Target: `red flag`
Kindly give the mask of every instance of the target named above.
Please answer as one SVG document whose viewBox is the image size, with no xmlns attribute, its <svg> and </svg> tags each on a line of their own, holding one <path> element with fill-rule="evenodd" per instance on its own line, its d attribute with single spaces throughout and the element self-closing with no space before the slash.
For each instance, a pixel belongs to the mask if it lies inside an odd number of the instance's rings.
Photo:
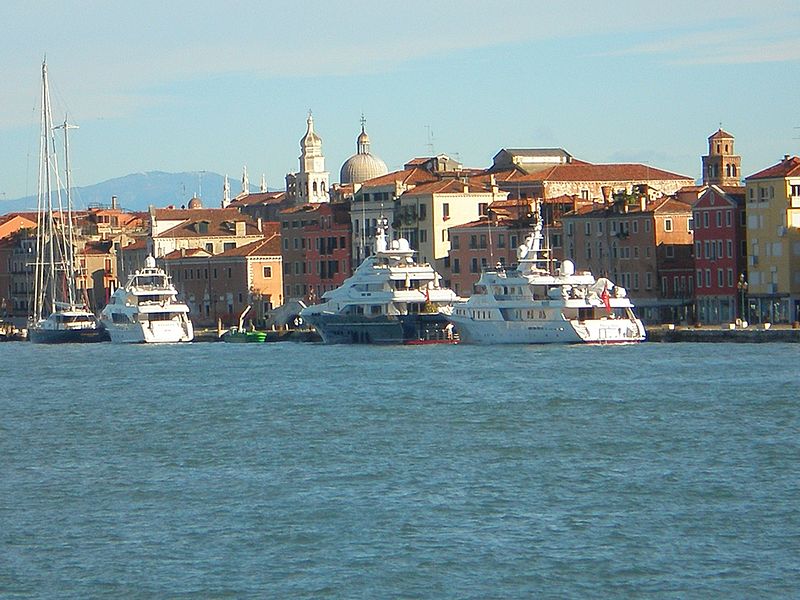
<svg viewBox="0 0 800 600">
<path fill-rule="evenodd" d="M 610 302 L 610 297 L 608 291 L 608 285 L 606 284 L 602 293 L 601 294 L 601 298 L 606 308 L 607 313 L 610 314 L 612 313 Z"/>
</svg>

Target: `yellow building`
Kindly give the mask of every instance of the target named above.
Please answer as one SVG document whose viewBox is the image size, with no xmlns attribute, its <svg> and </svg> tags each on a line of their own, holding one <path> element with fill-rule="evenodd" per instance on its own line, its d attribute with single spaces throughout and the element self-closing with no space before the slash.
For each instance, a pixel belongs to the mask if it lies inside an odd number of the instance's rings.
<svg viewBox="0 0 800 600">
<path fill-rule="evenodd" d="M 488 206 L 497 200 L 506 200 L 508 192 L 499 191 L 496 185 L 485 186 L 456 178 L 444 178 L 439 180 L 418 185 L 400 196 L 399 205 L 395 210 L 395 229 L 401 237 L 408 239 L 412 247 L 418 251 L 419 261 L 432 263 L 437 271 L 443 271 L 445 259 L 450 251 L 450 241 L 448 231 L 450 227 L 471 222 L 486 214 Z"/>
<path fill-rule="evenodd" d="M 746 178 L 746 199 L 748 268 L 747 287 L 748 321 L 758 323 L 783 323 L 800 321 L 800 157 L 786 155 L 781 162 Z"/>
</svg>

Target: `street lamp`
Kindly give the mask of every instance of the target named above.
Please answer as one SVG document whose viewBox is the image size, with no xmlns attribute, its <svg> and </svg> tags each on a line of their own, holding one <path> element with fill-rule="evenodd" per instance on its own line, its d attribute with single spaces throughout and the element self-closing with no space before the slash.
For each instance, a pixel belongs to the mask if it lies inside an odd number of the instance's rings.
<svg viewBox="0 0 800 600">
<path fill-rule="evenodd" d="M 745 307 L 745 295 L 747 291 L 748 287 L 748 283 L 745 278 L 745 276 L 742 272 L 740 275 L 736 286 L 739 292 L 740 300 L 740 319 L 743 323 L 746 322 Z"/>
</svg>

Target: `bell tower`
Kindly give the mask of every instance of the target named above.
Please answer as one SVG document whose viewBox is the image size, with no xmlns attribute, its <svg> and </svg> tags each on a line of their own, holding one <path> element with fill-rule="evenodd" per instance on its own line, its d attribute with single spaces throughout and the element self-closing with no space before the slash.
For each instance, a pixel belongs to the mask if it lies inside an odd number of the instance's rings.
<svg viewBox="0 0 800 600">
<path fill-rule="evenodd" d="M 317 203 L 329 201 L 329 174 L 325 169 L 325 160 L 322 151 L 322 140 L 314 130 L 314 123 L 311 111 L 309 111 L 307 122 L 307 131 L 300 143 L 301 151 L 299 162 L 300 169 L 296 178 L 296 200 L 302 203 Z"/>
<path fill-rule="evenodd" d="M 702 180 L 704 185 L 741 186 L 741 157 L 734 154 L 734 136 L 720 128 L 708 138 L 708 154 L 702 157 L 702 170 L 703 176 Z"/>
</svg>

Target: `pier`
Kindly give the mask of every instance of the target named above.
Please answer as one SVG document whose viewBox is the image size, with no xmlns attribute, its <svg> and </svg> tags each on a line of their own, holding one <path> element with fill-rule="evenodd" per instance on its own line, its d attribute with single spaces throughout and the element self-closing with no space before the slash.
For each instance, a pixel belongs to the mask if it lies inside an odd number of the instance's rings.
<svg viewBox="0 0 800 600">
<path fill-rule="evenodd" d="M 727 325 L 694 326 L 662 325 L 647 327 L 647 342 L 691 342 L 714 343 L 730 342 L 749 343 L 783 342 L 800 343 L 800 328 L 787 325 L 751 325 L 747 327 L 737 327 L 733 324 Z"/>
</svg>

